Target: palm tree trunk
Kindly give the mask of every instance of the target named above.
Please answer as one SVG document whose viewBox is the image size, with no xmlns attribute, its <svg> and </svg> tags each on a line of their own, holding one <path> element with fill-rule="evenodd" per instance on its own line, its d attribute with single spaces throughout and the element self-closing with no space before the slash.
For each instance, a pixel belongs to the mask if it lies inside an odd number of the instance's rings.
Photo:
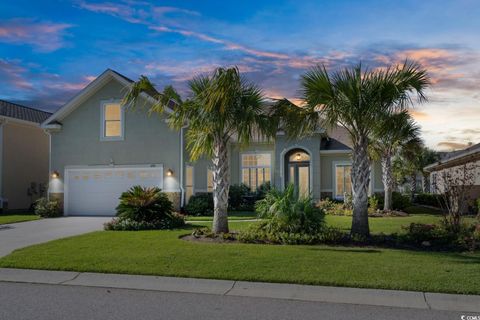
<svg viewBox="0 0 480 320">
<path fill-rule="evenodd" d="M 427 193 L 431 192 L 430 191 L 429 179 L 428 174 L 424 174 L 426 173 L 422 174 L 422 192 Z"/>
<path fill-rule="evenodd" d="M 388 211 L 392 210 L 392 198 L 393 184 L 393 180 L 391 160 L 391 155 L 387 154 L 382 156 L 381 160 L 382 170 L 382 180 L 384 187 L 384 211 Z"/>
<path fill-rule="evenodd" d="M 353 212 L 351 234 L 354 235 L 365 236 L 365 237 L 369 236 L 368 209 L 368 190 L 370 182 L 370 162 L 368 154 L 368 145 L 366 137 L 360 137 L 359 141 L 353 145 L 352 173 L 353 195 Z"/>
<path fill-rule="evenodd" d="M 415 172 L 411 174 L 411 180 L 410 184 L 411 188 L 411 201 L 415 200 L 414 199 L 417 187 L 417 181 L 416 176 L 417 178 L 416 172 Z"/>
<path fill-rule="evenodd" d="M 213 186 L 214 208 L 213 228 L 213 233 L 229 233 L 227 210 L 228 206 L 229 180 L 229 167 L 227 142 L 223 139 L 215 139 L 214 144 L 213 167 Z"/>
</svg>

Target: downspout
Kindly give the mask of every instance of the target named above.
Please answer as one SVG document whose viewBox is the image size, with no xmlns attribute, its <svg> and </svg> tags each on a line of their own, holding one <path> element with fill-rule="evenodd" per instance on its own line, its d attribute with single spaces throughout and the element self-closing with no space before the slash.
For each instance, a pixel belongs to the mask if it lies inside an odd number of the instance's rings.
<svg viewBox="0 0 480 320">
<path fill-rule="evenodd" d="M 50 200 L 50 179 L 52 170 L 52 166 L 51 147 L 51 134 L 48 130 L 44 130 L 44 132 L 48 135 L 49 143 L 49 152 L 48 154 L 49 160 L 48 178 L 47 199 Z"/>
<path fill-rule="evenodd" d="M 3 141 L 4 143 L 3 138 L 4 125 L 6 120 L 2 119 L 0 119 L 0 209 L 4 210 L 3 209 L 4 204 L 3 203 L 4 198 L 3 197 Z"/>
<path fill-rule="evenodd" d="M 184 126 L 180 128 L 180 156 L 180 181 L 179 181 L 181 193 L 181 198 L 180 205 L 181 203 L 181 208 L 184 207 L 185 201 L 185 197 L 184 182 L 183 178 L 184 174 L 184 129 L 188 126 Z"/>
</svg>

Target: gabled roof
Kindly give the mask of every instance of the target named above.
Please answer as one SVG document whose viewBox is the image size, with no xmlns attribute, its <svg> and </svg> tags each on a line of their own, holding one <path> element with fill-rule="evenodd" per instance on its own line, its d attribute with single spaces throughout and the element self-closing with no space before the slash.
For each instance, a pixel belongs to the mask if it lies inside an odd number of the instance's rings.
<svg viewBox="0 0 480 320">
<path fill-rule="evenodd" d="M 50 126 L 59 126 L 59 125 L 63 119 L 95 93 L 107 83 L 113 80 L 117 81 L 125 87 L 130 87 L 134 82 L 134 81 L 116 71 L 111 69 L 107 69 L 94 80 L 90 83 L 69 101 L 52 115 L 42 123 L 42 127 L 46 128 Z M 139 95 L 151 103 L 156 103 L 157 101 L 154 97 L 158 95 L 158 93 L 155 89 L 155 92 L 143 92 Z M 168 113 L 174 112 L 168 105 L 164 110 Z"/>
<path fill-rule="evenodd" d="M 472 157 L 476 157 L 480 156 L 480 142 L 467 148 L 463 150 L 455 151 L 451 152 L 446 155 L 439 161 L 430 165 L 426 166 L 424 169 L 427 171 L 434 171 L 438 168 L 451 166 L 459 162 L 463 162 L 467 161 L 468 162 Z"/>
<path fill-rule="evenodd" d="M 0 117 L 5 117 L 39 124 L 52 115 L 52 113 L 32 108 L 24 106 L 14 103 L 3 100 L 0 100 Z"/>
</svg>

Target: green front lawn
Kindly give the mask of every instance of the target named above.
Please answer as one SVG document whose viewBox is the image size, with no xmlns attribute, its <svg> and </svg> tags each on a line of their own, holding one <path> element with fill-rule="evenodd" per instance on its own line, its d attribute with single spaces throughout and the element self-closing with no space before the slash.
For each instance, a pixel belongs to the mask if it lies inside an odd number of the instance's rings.
<svg viewBox="0 0 480 320">
<path fill-rule="evenodd" d="M 427 252 L 387 249 L 325 246 L 296 246 L 274 245 L 193 243 L 179 239 L 180 236 L 190 233 L 191 229 L 187 229 L 167 231 L 113 232 L 97 232 L 54 241 L 18 250 L 4 258 L 0 259 L 0 267 L 29 268 L 39 269 L 138 274 L 239 280 L 296 283 L 324 285 L 459 293 L 480 294 L 480 254 Z M 439 217 L 425 216 L 398 218 L 370 218 L 373 232 L 384 232 L 401 230 L 400 225 L 415 221 L 433 221 Z M 328 216 L 327 221 L 331 224 L 347 227 L 350 217 L 336 217 Z M 233 231 L 249 226 L 250 222 L 231 222 L 230 226 Z M 210 225 L 210 222 L 196 222 L 195 225 Z"/>
<path fill-rule="evenodd" d="M 0 225 L 4 224 L 8 224 L 20 222 L 30 221 L 39 219 L 39 216 L 31 214 L 0 214 Z"/>
</svg>

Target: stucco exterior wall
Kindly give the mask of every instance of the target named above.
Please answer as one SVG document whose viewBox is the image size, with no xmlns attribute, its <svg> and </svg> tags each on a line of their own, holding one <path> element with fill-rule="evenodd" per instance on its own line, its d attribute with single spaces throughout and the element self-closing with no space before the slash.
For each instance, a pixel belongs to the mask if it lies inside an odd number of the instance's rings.
<svg viewBox="0 0 480 320">
<path fill-rule="evenodd" d="M 32 199 L 26 192 L 32 183 L 47 185 L 48 181 L 49 155 L 49 139 L 47 134 L 38 126 L 14 122 L 15 121 L 7 121 L 3 126 L 2 184 L 2 197 L 8 199 L 8 210 L 28 209 L 31 205 Z M 40 195 L 34 195 L 33 200 L 37 199 Z"/>
<path fill-rule="evenodd" d="M 180 192 L 179 176 L 181 167 L 180 154 L 181 143 L 180 138 L 180 131 L 172 130 L 165 121 L 165 117 L 156 114 L 148 115 L 148 106 L 141 101 L 136 109 L 128 109 L 125 113 L 124 139 L 120 141 L 101 141 L 101 104 L 106 100 L 121 100 L 125 92 L 124 87 L 116 81 L 110 81 L 71 113 L 62 122 L 62 129 L 58 132 L 52 132 L 51 141 L 52 145 L 51 150 L 52 154 L 51 171 L 58 171 L 61 175 L 60 181 L 50 182 L 51 193 L 59 193 L 63 192 L 62 178 L 64 177 L 64 171 L 67 166 L 83 166 L 106 165 L 113 163 L 117 165 L 136 165 L 163 164 L 165 170 L 172 169 L 174 174 L 169 183 L 163 186 L 165 192 Z"/>
</svg>

